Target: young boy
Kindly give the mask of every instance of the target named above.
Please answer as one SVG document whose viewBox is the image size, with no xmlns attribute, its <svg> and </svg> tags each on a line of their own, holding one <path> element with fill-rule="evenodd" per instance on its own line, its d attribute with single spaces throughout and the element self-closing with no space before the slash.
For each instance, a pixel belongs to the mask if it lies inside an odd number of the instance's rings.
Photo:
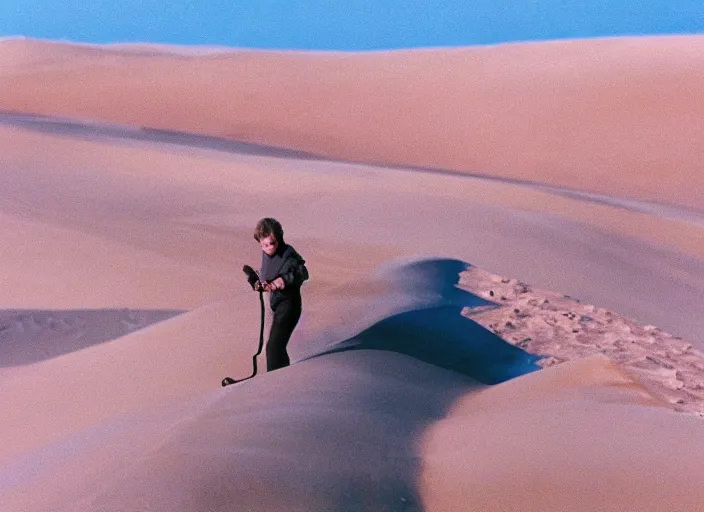
<svg viewBox="0 0 704 512">
<path fill-rule="evenodd" d="M 304 260 L 293 247 L 285 243 L 283 230 L 281 224 L 273 218 L 263 218 L 256 224 L 253 238 L 260 244 L 262 251 L 262 262 L 259 275 L 260 280 L 255 289 L 262 289 L 270 293 L 270 307 L 274 314 L 266 350 L 267 372 L 290 365 L 290 359 L 285 348 L 300 317 L 302 309 L 302 300 L 300 290 L 302 283 L 310 277 Z"/>
</svg>

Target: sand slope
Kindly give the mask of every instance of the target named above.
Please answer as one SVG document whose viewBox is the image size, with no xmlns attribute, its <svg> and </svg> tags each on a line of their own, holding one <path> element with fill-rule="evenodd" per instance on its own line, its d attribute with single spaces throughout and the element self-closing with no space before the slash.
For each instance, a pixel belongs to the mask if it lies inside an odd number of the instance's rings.
<svg viewBox="0 0 704 512">
<path fill-rule="evenodd" d="M 39 451 L 34 458 L 25 458 L 13 468 L 14 485 L 4 495 L 4 503 L 26 510 L 117 511 L 158 510 L 184 511 L 267 510 L 496 510 L 535 506 L 543 510 L 624 510 L 661 510 L 673 504 L 678 510 L 700 510 L 702 481 L 701 464 L 701 420 L 668 411 L 615 366 L 601 359 L 558 366 L 487 389 L 456 373 L 393 352 L 360 350 L 322 356 L 233 389 L 210 392 L 197 401 L 181 404 L 181 418 L 171 409 L 131 417 L 77 435 L 63 443 Z M 430 427 L 455 402 L 448 417 Z"/>
<path fill-rule="evenodd" d="M 698 458 L 702 457 L 701 422 L 695 417 L 676 416 L 653 401 L 629 376 L 605 358 L 596 356 L 574 363 L 568 363 L 461 398 L 447 417 L 432 427 L 425 438 L 422 483 L 428 510 L 511 510 L 521 508 L 550 511 L 571 510 L 640 510 L 702 510 L 702 472 Z M 486 442 L 476 442 L 471 439 L 490 439 Z"/>
</svg>

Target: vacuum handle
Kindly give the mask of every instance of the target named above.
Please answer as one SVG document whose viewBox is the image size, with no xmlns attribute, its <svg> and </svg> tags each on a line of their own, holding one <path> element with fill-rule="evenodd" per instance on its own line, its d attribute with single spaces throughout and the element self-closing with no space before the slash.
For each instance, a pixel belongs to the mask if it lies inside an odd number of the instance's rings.
<svg viewBox="0 0 704 512">
<path fill-rule="evenodd" d="M 252 267 L 248 265 L 244 265 L 243 270 L 247 277 L 248 282 L 253 290 L 257 290 L 257 282 L 261 285 L 259 277 L 256 271 Z"/>
</svg>

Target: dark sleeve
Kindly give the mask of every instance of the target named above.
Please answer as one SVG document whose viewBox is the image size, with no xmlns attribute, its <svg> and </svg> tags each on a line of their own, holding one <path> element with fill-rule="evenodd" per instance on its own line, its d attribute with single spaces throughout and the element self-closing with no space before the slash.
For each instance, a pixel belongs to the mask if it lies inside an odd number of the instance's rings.
<svg viewBox="0 0 704 512">
<path fill-rule="evenodd" d="M 305 260 L 298 255 L 294 255 L 287 263 L 281 274 L 281 277 L 284 281 L 287 287 L 293 286 L 300 287 L 305 280 L 309 279 L 309 274 L 305 264 Z"/>
</svg>

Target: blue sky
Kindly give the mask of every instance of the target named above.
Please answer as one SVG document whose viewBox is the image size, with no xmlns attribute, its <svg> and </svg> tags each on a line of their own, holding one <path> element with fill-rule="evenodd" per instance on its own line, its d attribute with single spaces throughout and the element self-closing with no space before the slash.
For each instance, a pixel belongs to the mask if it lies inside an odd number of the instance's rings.
<svg viewBox="0 0 704 512">
<path fill-rule="evenodd" d="M 1 0 L 0 17 L 0 37 L 20 35 L 39 38 L 101 43 L 118 42 L 144 42 L 262 48 L 348 50 L 368 50 L 438 46 L 460 46 L 517 41 L 648 34 L 704 33 L 704 0 L 661 0 L 641 1 L 607 0 L 470 0 L 455 2 L 444 0 L 104 0 Z"/>
</svg>

